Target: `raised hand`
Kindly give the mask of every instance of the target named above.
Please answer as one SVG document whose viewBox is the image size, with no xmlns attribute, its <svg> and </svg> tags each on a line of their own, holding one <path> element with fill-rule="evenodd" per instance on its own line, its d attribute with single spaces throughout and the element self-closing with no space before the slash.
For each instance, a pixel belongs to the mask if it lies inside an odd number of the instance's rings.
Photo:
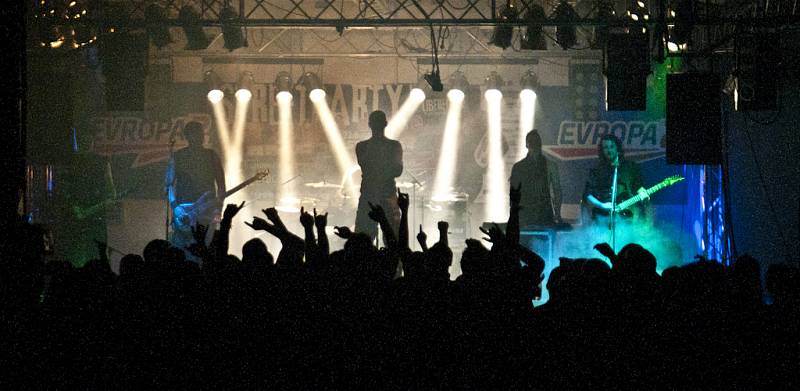
<svg viewBox="0 0 800 391">
<path fill-rule="evenodd" d="M 383 209 L 380 205 L 375 205 L 370 202 L 369 205 L 370 209 L 371 209 L 368 215 L 373 221 L 380 223 L 386 221 L 388 221 L 386 217 L 385 213 Z"/>
<path fill-rule="evenodd" d="M 208 227 L 200 224 L 191 227 L 193 239 L 194 237 L 194 242 L 185 247 L 189 252 L 197 257 L 204 258 L 208 251 L 208 249 L 205 240 L 206 234 L 208 230 Z"/>
<path fill-rule="evenodd" d="M 352 237 L 353 233 L 348 226 L 335 226 L 334 229 L 334 234 L 346 240 Z"/>
<path fill-rule="evenodd" d="M 613 250 L 609 244 L 604 242 L 605 243 L 599 243 L 594 246 L 594 249 L 601 253 L 603 255 L 612 260 L 616 257 L 616 255 Z"/>
<path fill-rule="evenodd" d="M 277 210 L 273 207 L 265 209 L 262 210 L 262 211 L 268 219 L 274 223 L 276 220 L 280 220 Z"/>
<path fill-rule="evenodd" d="M 327 223 L 328 213 L 322 214 L 317 214 L 317 212 L 315 208 L 313 210 L 314 215 L 313 215 L 315 226 L 320 230 L 324 229 L 327 225 Z"/>
<path fill-rule="evenodd" d="M 201 224 L 197 224 L 191 228 L 193 238 L 196 243 L 205 245 L 205 239 L 209 227 Z"/>
<path fill-rule="evenodd" d="M 265 220 L 261 218 L 253 216 L 253 221 L 252 223 L 245 221 L 244 223 L 248 226 L 255 230 L 262 230 L 267 231 L 274 227 L 274 226 Z"/>
<path fill-rule="evenodd" d="M 309 229 L 313 227 L 315 222 L 315 218 L 312 215 L 305 211 L 303 207 L 301 207 L 300 214 L 300 222 L 301 224 L 304 228 Z"/>
<path fill-rule="evenodd" d="M 479 228 L 480 231 L 488 236 L 488 238 L 482 238 L 485 240 L 496 245 L 502 245 L 505 241 L 505 235 L 496 223 L 488 230 L 482 227 Z"/>
<path fill-rule="evenodd" d="M 230 222 L 243 207 L 245 205 L 245 201 L 242 201 L 242 203 L 238 205 L 234 204 L 227 204 L 225 209 L 223 213 L 223 220 L 226 221 Z"/>
<path fill-rule="evenodd" d="M 419 231 L 416 237 L 417 240 L 423 250 L 427 250 L 427 235 L 423 230 L 421 223 L 419 226 Z"/>
<path fill-rule="evenodd" d="M 449 223 L 446 221 L 440 221 L 437 223 L 437 227 L 440 232 L 446 234 L 449 228 Z"/>
<path fill-rule="evenodd" d="M 408 193 L 402 193 L 398 187 L 397 192 L 397 198 L 398 206 L 403 213 L 405 214 L 409 207 L 410 203 L 409 197 Z"/>
</svg>

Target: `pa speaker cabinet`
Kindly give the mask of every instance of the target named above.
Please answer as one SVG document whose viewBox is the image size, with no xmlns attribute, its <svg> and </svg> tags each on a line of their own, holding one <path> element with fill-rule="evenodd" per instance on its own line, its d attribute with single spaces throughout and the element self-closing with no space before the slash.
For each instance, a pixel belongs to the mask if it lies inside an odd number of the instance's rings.
<svg viewBox="0 0 800 391">
<path fill-rule="evenodd" d="M 666 146 L 667 162 L 671 164 L 720 164 L 722 159 L 721 146 L 721 120 L 720 101 L 721 87 L 719 75 L 707 73 L 684 73 L 667 75 L 666 130 Z"/>
</svg>

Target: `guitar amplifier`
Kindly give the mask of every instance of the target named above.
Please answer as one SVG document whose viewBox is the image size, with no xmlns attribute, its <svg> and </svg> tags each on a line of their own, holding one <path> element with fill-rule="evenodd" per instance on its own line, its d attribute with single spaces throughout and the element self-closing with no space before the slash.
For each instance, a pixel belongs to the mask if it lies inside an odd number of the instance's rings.
<svg viewBox="0 0 800 391">
<path fill-rule="evenodd" d="M 109 257 L 112 269 L 115 273 L 119 273 L 119 261 L 126 253 L 141 254 L 147 243 L 154 239 L 165 239 L 166 201 L 156 199 L 124 199 L 116 207 L 108 209 L 115 210 L 119 218 L 107 220 L 107 242 L 109 246 Z"/>
</svg>

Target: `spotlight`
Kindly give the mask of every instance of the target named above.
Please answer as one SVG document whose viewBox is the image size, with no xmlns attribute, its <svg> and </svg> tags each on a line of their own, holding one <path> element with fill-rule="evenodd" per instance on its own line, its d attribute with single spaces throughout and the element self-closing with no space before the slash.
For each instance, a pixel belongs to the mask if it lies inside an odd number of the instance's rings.
<svg viewBox="0 0 800 391">
<path fill-rule="evenodd" d="M 577 42 L 576 32 L 574 24 L 577 20 L 578 16 L 573 7 L 565 0 L 561 0 L 559 4 L 556 7 L 551 16 L 554 21 L 562 23 L 556 27 L 556 42 L 565 50 L 574 47 Z"/>
<path fill-rule="evenodd" d="M 512 2 L 508 0 L 507 4 L 500 13 L 500 23 L 495 27 L 490 43 L 505 50 L 507 48 L 511 45 L 513 30 L 513 25 L 506 23 L 516 21 L 518 12 L 516 8 Z"/>
<path fill-rule="evenodd" d="M 459 142 L 458 138 L 464 94 L 461 89 L 451 89 L 448 93 L 448 110 L 435 177 L 432 200 L 446 200 L 452 198 L 450 194 L 455 181 L 456 173 Z"/>
<path fill-rule="evenodd" d="M 315 73 L 311 72 L 306 72 L 300 77 L 299 83 L 303 85 L 309 94 L 309 98 L 313 101 L 323 99 L 326 95 L 319 77 Z"/>
<path fill-rule="evenodd" d="M 504 82 L 500 76 L 494 70 L 484 79 L 484 83 L 486 86 L 487 92 L 493 90 L 500 92 L 500 91 L 504 85 Z"/>
<path fill-rule="evenodd" d="M 219 13 L 219 21 L 222 30 L 224 42 L 224 47 L 231 51 L 232 51 L 241 47 L 247 46 L 247 42 L 243 34 L 242 29 L 238 24 L 240 23 L 239 16 L 233 8 L 229 6 L 225 6 Z"/>
<path fill-rule="evenodd" d="M 291 77 L 289 73 L 285 71 L 280 71 L 276 77 L 275 82 L 275 87 L 279 94 L 282 92 L 286 92 L 290 94 L 292 89 L 293 85 Z"/>
<path fill-rule="evenodd" d="M 455 91 L 461 91 L 462 95 L 466 92 L 469 87 L 469 83 L 464 75 L 461 71 L 455 71 L 451 76 L 449 80 L 450 92 Z"/>
<path fill-rule="evenodd" d="M 207 97 L 212 103 L 216 103 L 220 102 L 224 98 L 224 94 L 221 88 L 221 81 L 217 74 L 212 70 L 207 70 L 204 75 L 204 80 L 209 92 L 208 91 Z"/>
<path fill-rule="evenodd" d="M 388 123 L 385 130 L 386 137 L 393 139 L 397 139 L 404 130 L 408 122 L 413 116 L 418 108 L 426 100 L 426 95 L 422 88 L 417 87 L 411 89 L 409 95 Z"/>
<path fill-rule="evenodd" d="M 519 104 L 520 108 L 518 136 L 517 143 L 518 147 L 517 154 L 517 159 L 522 159 L 527 153 L 525 142 L 527 134 L 530 130 L 535 128 L 535 112 L 537 95 L 535 91 L 539 89 L 539 82 L 537 76 L 532 70 L 528 70 L 522 77 L 520 81 L 521 90 L 519 94 Z"/>
<path fill-rule="evenodd" d="M 237 100 L 242 101 L 248 101 L 251 99 L 254 82 L 254 78 L 252 73 L 248 71 L 244 71 L 241 75 L 239 80 L 237 84 L 238 88 L 235 94 Z"/>
<path fill-rule="evenodd" d="M 145 17 L 146 31 L 152 42 L 157 48 L 161 48 L 172 42 L 169 32 L 169 29 L 166 16 L 164 9 L 157 4 L 153 3 L 148 6 L 145 10 Z"/>
<path fill-rule="evenodd" d="M 426 97 L 426 96 L 423 90 L 419 88 L 414 88 L 410 91 L 408 99 L 414 102 L 418 102 L 420 103 L 424 101 Z"/>
<path fill-rule="evenodd" d="M 547 47 L 543 32 L 542 24 L 541 23 L 547 19 L 544 10 L 540 5 L 531 3 L 529 9 L 524 18 L 527 22 L 526 31 L 521 40 L 521 49 L 532 50 L 546 50 Z"/>
<path fill-rule="evenodd" d="M 521 77 L 520 84 L 522 90 L 530 90 L 535 91 L 539 89 L 540 85 L 537 75 L 531 70 L 529 70 Z"/>
<path fill-rule="evenodd" d="M 206 49 L 209 44 L 208 38 L 204 32 L 201 19 L 195 8 L 189 5 L 184 5 L 179 12 L 178 19 L 181 26 L 187 39 L 186 50 L 199 50 Z"/>
<path fill-rule="evenodd" d="M 502 93 L 497 89 L 499 77 L 495 77 L 490 83 L 491 76 L 487 78 L 487 90 L 485 94 L 488 131 L 487 138 L 487 163 L 484 186 L 486 190 L 485 221 L 501 221 L 507 216 L 508 182 L 505 172 L 505 165 L 503 157 L 502 114 Z"/>
</svg>

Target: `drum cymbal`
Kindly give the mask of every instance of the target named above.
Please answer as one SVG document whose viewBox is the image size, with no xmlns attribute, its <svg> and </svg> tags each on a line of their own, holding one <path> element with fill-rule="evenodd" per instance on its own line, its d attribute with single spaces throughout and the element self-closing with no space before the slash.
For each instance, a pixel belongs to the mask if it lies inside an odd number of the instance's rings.
<svg viewBox="0 0 800 391">
<path fill-rule="evenodd" d="M 397 182 L 395 186 L 402 189 L 410 188 L 414 187 L 414 183 L 410 182 Z"/>
<path fill-rule="evenodd" d="M 333 183 L 330 183 L 323 181 L 319 182 L 315 182 L 305 183 L 304 185 L 308 187 L 317 188 L 334 188 L 341 189 L 342 187 L 341 185 Z"/>
<path fill-rule="evenodd" d="M 467 201 L 469 197 L 468 193 L 458 192 L 450 193 L 439 195 L 432 197 L 432 201 L 437 202 L 450 202 Z"/>
</svg>

